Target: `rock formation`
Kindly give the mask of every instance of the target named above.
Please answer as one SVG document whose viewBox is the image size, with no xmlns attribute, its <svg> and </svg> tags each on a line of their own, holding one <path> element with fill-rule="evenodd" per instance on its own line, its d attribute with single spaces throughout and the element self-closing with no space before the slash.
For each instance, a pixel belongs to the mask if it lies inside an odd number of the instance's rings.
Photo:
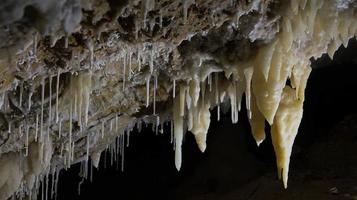
<svg viewBox="0 0 357 200">
<path fill-rule="evenodd" d="M 304 91 L 311 70 L 309 58 L 317 58 L 326 52 L 332 59 L 334 53 L 341 44 L 345 46 L 357 32 L 357 1 L 353 0 L 205 0 L 120 0 L 6 0 L 0 3 L 0 108 L 0 199 L 7 199 L 13 195 L 17 198 L 28 196 L 36 199 L 40 184 L 48 183 L 48 177 L 52 174 L 52 186 L 47 186 L 45 191 L 54 194 L 59 171 L 76 163 L 83 163 L 83 177 L 88 177 L 88 160 L 92 159 L 93 166 L 98 166 L 101 152 L 109 148 L 115 159 L 124 159 L 124 150 L 129 138 L 130 131 L 136 126 L 140 129 L 143 122 L 152 124 L 156 132 L 161 132 L 164 123 L 171 123 L 172 140 L 175 150 L 175 164 L 178 171 L 184 159 L 180 156 L 183 136 L 189 132 L 194 135 L 199 149 L 203 152 L 206 148 L 206 137 L 210 122 L 210 109 L 217 106 L 219 113 L 221 104 L 230 104 L 232 123 L 238 123 L 238 113 L 243 105 L 247 108 L 253 135 L 258 146 L 265 138 L 266 121 L 271 127 L 273 145 L 276 153 L 278 173 L 286 189 L 291 151 L 303 113 Z"/>
</svg>

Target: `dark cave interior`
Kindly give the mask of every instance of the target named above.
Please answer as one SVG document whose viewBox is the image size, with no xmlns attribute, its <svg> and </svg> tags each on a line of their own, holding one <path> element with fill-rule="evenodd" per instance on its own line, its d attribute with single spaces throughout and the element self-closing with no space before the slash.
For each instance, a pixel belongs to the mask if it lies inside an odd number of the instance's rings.
<svg viewBox="0 0 357 200">
<path fill-rule="evenodd" d="M 357 86 L 357 81 L 355 77 L 357 73 L 357 40 L 351 39 L 347 48 L 341 47 L 336 53 L 332 62 L 326 54 L 316 60 L 312 60 L 313 70 L 308 83 L 304 108 L 304 116 L 295 142 L 290 167 L 289 186 L 286 191 L 276 177 L 275 158 L 270 136 L 258 148 L 250 132 L 249 125 L 245 111 L 239 113 L 239 124 L 232 124 L 229 114 L 223 115 L 220 121 L 216 120 L 216 109 L 212 110 L 211 115 L 212 122 L 209 130 L 207 148 L 205 153 L 200 152 L 191 133 L 186 133 L 183 148 L 183 164 L 180 172 L 176 171 L 174 164 L 174 153 L 170 139 L 170 125 L 165 126 L 164 134 L 155 135 L 150 126 L 144 129 L 139 133 L 135 129 L 130 135 L 130 146 L 125 149 L 125 169 L 123 173 L 115 164 L 110 167 L 110 154 L 106 152 L 107 156 L 102 154 L 99 170 L 93 169 L 93 181 L 85 180 L 81 186 L 81 194 L 78 196 L 78 187 L 81 179 L 78 175 L 80 166 L 78 164 L 67 171 L 61 170 L 57 195 L 57 200 L 72 199 L 211 199 L 351 199 L 357 198 L 357 154 L 357 125 L 357 97 L 355 93 Z M 104 167 L 104 157 L 107 157 L 106 167 Z"/>
</svg>

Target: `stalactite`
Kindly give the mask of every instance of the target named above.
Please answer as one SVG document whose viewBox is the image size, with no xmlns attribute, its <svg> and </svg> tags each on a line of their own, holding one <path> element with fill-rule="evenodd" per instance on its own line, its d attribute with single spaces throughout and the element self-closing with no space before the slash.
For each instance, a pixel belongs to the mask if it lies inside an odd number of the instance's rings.
<svg viewBox="0 0 357 200">
<path fill-rule="evenodd" d="M 39 116 L 40 115 L 36 114 L 36 118 L 35 131 L 35 140 L 37 143 L 38 137 L 38 130 Z"/>
<path fill-rule="evenodd" d="M 60 119 L 58 125 L 58 137 L 60 140 L 62 133 L 62 119 Z"/>
<path fill-rule="evenodd" d="M 184 96 L 184 92 L 183 88 L 180 87 L 180 96 L 175 98 L 174 102 L 173 113 L 174 130 L 175 150 L 175 165 L 177 170 L 180 170 L 182 162 L 182 155 L 181 150 L 183 135 L 183 122 L 182 109 L 184 106 L 184 100 L 182 100 L 182 96 Z"/>
<path fill-rule="evenodd" d="M 49 129 L 51 125 L 52 117 L 52 77 L 50 74 L 49 79 L 49 106 L 48 121 L 48 131 L 47 131 L 49 135 Z"/>
<path fill-rule="evenodd" d="M 69 118 L 69 139 L 68 146 L 69 144 L 68 155 L 68 159 L 69 163 L 68 166 L 70 166 L 71 156 L 72 148 L 71 150 L 72 146 L 72 125 L 73 121 L 72 123 L 73 113 L 73 108 L 72 110 L 73 104 L 72 99 L 71 97 L 70 103 Z"/>
<path fill-rule="evenodd" d="M 124 169 L 124 159 L 125 151 L 124 153 L 125 147 L 125 132 L 123 132 L 122 135 L 121 151 L 121 159 L 122 157 L 121 164 L 121 170 L 123 173 Z"/>
<path fill-rule="evenodd" d="M 154 88 L 153 93 L 154 91 L 153 98 L 153 115 L 156 115 L 156 100 L 157 86 L 158 85 L 157 80 L 157 75 L 154 75 Z"/>
<path fill-rule="evenodd" d="M 176 80 L 174 77 L 173 82 L 173 98 L 175 98 L 176 94 Z"/>
<path fill-rule="evenodd" d="M 32 104 L 32 97 L 33 93 L 34 92 L 30 91 L 28 97 L 28 111 L 30 111 Z"/>
<path fill-rule="evenodd" d="M 59 117 L 59 88 L 60 78 L 61 70 L 59 67 L 57 70 L 56 88 L 56 123 L 58 123 Z"/>
<path fill-rule="evenodd" d="M 150 93 L 150 83 L 151 75 L 148 75 L 146 78 L 146 107 L 150 106 L 149 105 Z"/>
<path fill-rule="evenodd" d="M 41 84 L 42 87 L 41 92 L 41 111 L 40 126 L 40 139 L 42 142 L 43 134 L 43 128 L 44 112 L 44 101 L 45 85 L 45 80 L 43 77 Z"/>
<path fill-rule="evenodd" d="M 142 61 L 141 60 L 141 51 L 139 47 L 138 50 L 137 57 L 138 69 L 139 73 L 141 70 Z"/>
<path fill-rule="evenodd" d="M 132 54 L 133 54 L 130 50 L 129 57 L 129 79 L 131 79 L 132 75 Z"/>
<path fill-rule="evenodd" d="M 30 128 L 26 123 L 26 128 L 25 132 L 26 136 L 25 141 L 25 156 L 27 157 L 28 156 L 29 146 L 29 128 Z"/>
<path fill-rule="evenodd" d="M 153 46 L 152 49 L 150 53 L 150 61 L 149 65 L 150 69 L 150 74 L 152 74 L 154 70 L 154 58 L 155 50 Z"/>
<path fill-rule="evenodd" d="M 101 137 L 103 140 L 104 137 L 105 127 L 105 123 L 106 122 L 102 121 L 101 126 Z"/>
<path fill-rule="evenodd" d="M 119 122 L 118 121 L 118 116 L 116 113 L 115 120 L 115 132 L 118 132 L 119 127 L 119 123 L 118 125 Z"/>
</svg>

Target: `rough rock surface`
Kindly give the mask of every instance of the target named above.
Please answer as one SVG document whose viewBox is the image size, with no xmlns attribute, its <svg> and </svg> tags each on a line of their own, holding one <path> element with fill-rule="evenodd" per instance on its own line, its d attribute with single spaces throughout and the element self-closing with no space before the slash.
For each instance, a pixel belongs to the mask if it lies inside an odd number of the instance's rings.
<svg viewBox="0 0 357 200">
<path fill-rule="evenodd" d="M 253 111 L 250 115 L 253 133 L 258 144 L 265 138 L 264 131 L 265 118 L 270 124 L 277 124 L 273 138 L 277 153 L 281 159 L 277 163 L 286 187 L 288 162 L 290 155 L 286 150 L 291 148 L 300 120 L 292 126 L 282 127 L 286 110 L 282 105 L 296 105 L 297 112 L 302 111 L 304 87 L 309 71 L 309 57 L 318 57 L 327 52 L 331 55 L 341 43 L 345 44 L 356 33 L 357 25 L 352 19 L 356 19 L 357 2 L 353 0 L 300 1 L 250 0 L 237 1 L 229 0 L 145 0 L 120 1 L 108 0 L 5 0 L 0 3 L 0 88 L 1 95 L 0 108 L 0 174 L 6 174 L 6 178 L 0 178 L 0 199 L 6 199 L 16 192 L 17 197 L 34 193 L 39 186 L 39 181 L 74 163 L 83 162 L 85 178 L 89 156 L 97 164 L 103 150 L 109 148 L 116 153 L 122 152 L 125 135 L 136 125 L 140 126 L 142 122 L 155 124 L 158 130 L 160 123 L 176 118 L 175 123 L 183 121 L 180 126 L 175 125 L 175 149 L 180 149 L 181 142 L 178 127 L 185 127 L 195 135 L 199 148 L 204 151 L 207 130 L 209 126 L 209 108 L 221 103 L 231 101 L 232 109 L 238 112 L 240 105 L 232 103 L 238 96 L 235 83 L 244 80 L 246 89 L 238 90 L 246 93 L 248 110 Z M 277 80 L 268 80 L 269 71 L 258 63 L 270 52 L 274 62 L 285 53 L 288 59 L 295 57 L 286 71 L 272 67 L 271 73 L 282 73 Z M 218 100 L 208 93 L 213 85 L 211 73 L 220 78 Z M 183 119 L 183 113 L 178 112 L 186 99 L 188 107 L 200 114 L 197 119 L 190 113 Z M 285 136 L 280 133 L 281 128 L 292 132 L 288 143 L 280 145 Z M 181 161 L 180 151 L 176 150 L 176 167 L 180 169 Z M 326 20 L 335 19 L 335 26 L 327 27 Z M 293 86 L 283 90 L 288 78 Z M 254 64 L 261 74 L 251 71 Z M 232 122 L 238 120 L 232 110 Z M 204 102 L 199 105 L 195 111 L 198 100 Z M 176 115 L 171 109 L 177 106 Z M 265 78 L 268 83 L 259 84 Z M 294 14 L 302 19 L 296 21 Z M 253 95 L 249 100 L 251 87 Z M 297 101 L 290 93 L 297 95 Z M 279 118 L 274 118 L 276 111 Z"/>
</svg>

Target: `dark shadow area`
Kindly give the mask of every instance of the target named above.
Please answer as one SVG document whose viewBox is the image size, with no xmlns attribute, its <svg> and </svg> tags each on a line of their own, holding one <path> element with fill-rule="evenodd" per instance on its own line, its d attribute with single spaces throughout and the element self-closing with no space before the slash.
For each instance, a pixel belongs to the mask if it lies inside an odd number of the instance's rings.
<svg viewBox="0 0 357 200">
<path fill-rule="evenodd" d="M 245 110 L 239 113 L 239 124 L 232 124 L 229 113 L 223 116 L 221 121 L 217 122 L 216 109 L 212 110 L 212 121 L 208 135 L 208 142 L 205 154 L 200 152 L 191 133 L 186 133 L 183 148 L 183 164 L 180 172 L 176 171 L 174 164 L 174 152 L 170 140 L 170 126 L 166 125 L 164 133 L 157 136 L 152 131 L 151 126 L 143 129 L 141 133 L 135 131 L 130 134 L 130 146 L 125 149 L 125 170 L 116 169 L 116 162 L 113 167 L 109 167 L 110 159 L 110 154 L 102 154 L 100 169 L 93 171 L 93 182 L 86 181 L 82 184 L 80 197 L 78 196 L 79 170 L 79 165 L 72 167 L 69 171 L 61 171 L 58 192 L 57 200 L 82 199 L 192 199 L 235 199 L 240 200 L 281 199 L 309 199 L 313 200 L 332 199 L 357 199 L 357 94 L 357 44 L 356 40 L 351 40 L 347 49 L 341 47 L 332 61 L 325 55 L 313 63 L 313 69 L 306 91 L 305 109 L 304 115 L 294 147 L 290 165 L 289 186 L 285 191 L 281 182 L 277 180 L 275 158 L 269 135 L 258 149 L 250 133 L 250 129 Z M 104 160 L 106 156 L 108 166 L 104 169 Z"/>
</svg>

